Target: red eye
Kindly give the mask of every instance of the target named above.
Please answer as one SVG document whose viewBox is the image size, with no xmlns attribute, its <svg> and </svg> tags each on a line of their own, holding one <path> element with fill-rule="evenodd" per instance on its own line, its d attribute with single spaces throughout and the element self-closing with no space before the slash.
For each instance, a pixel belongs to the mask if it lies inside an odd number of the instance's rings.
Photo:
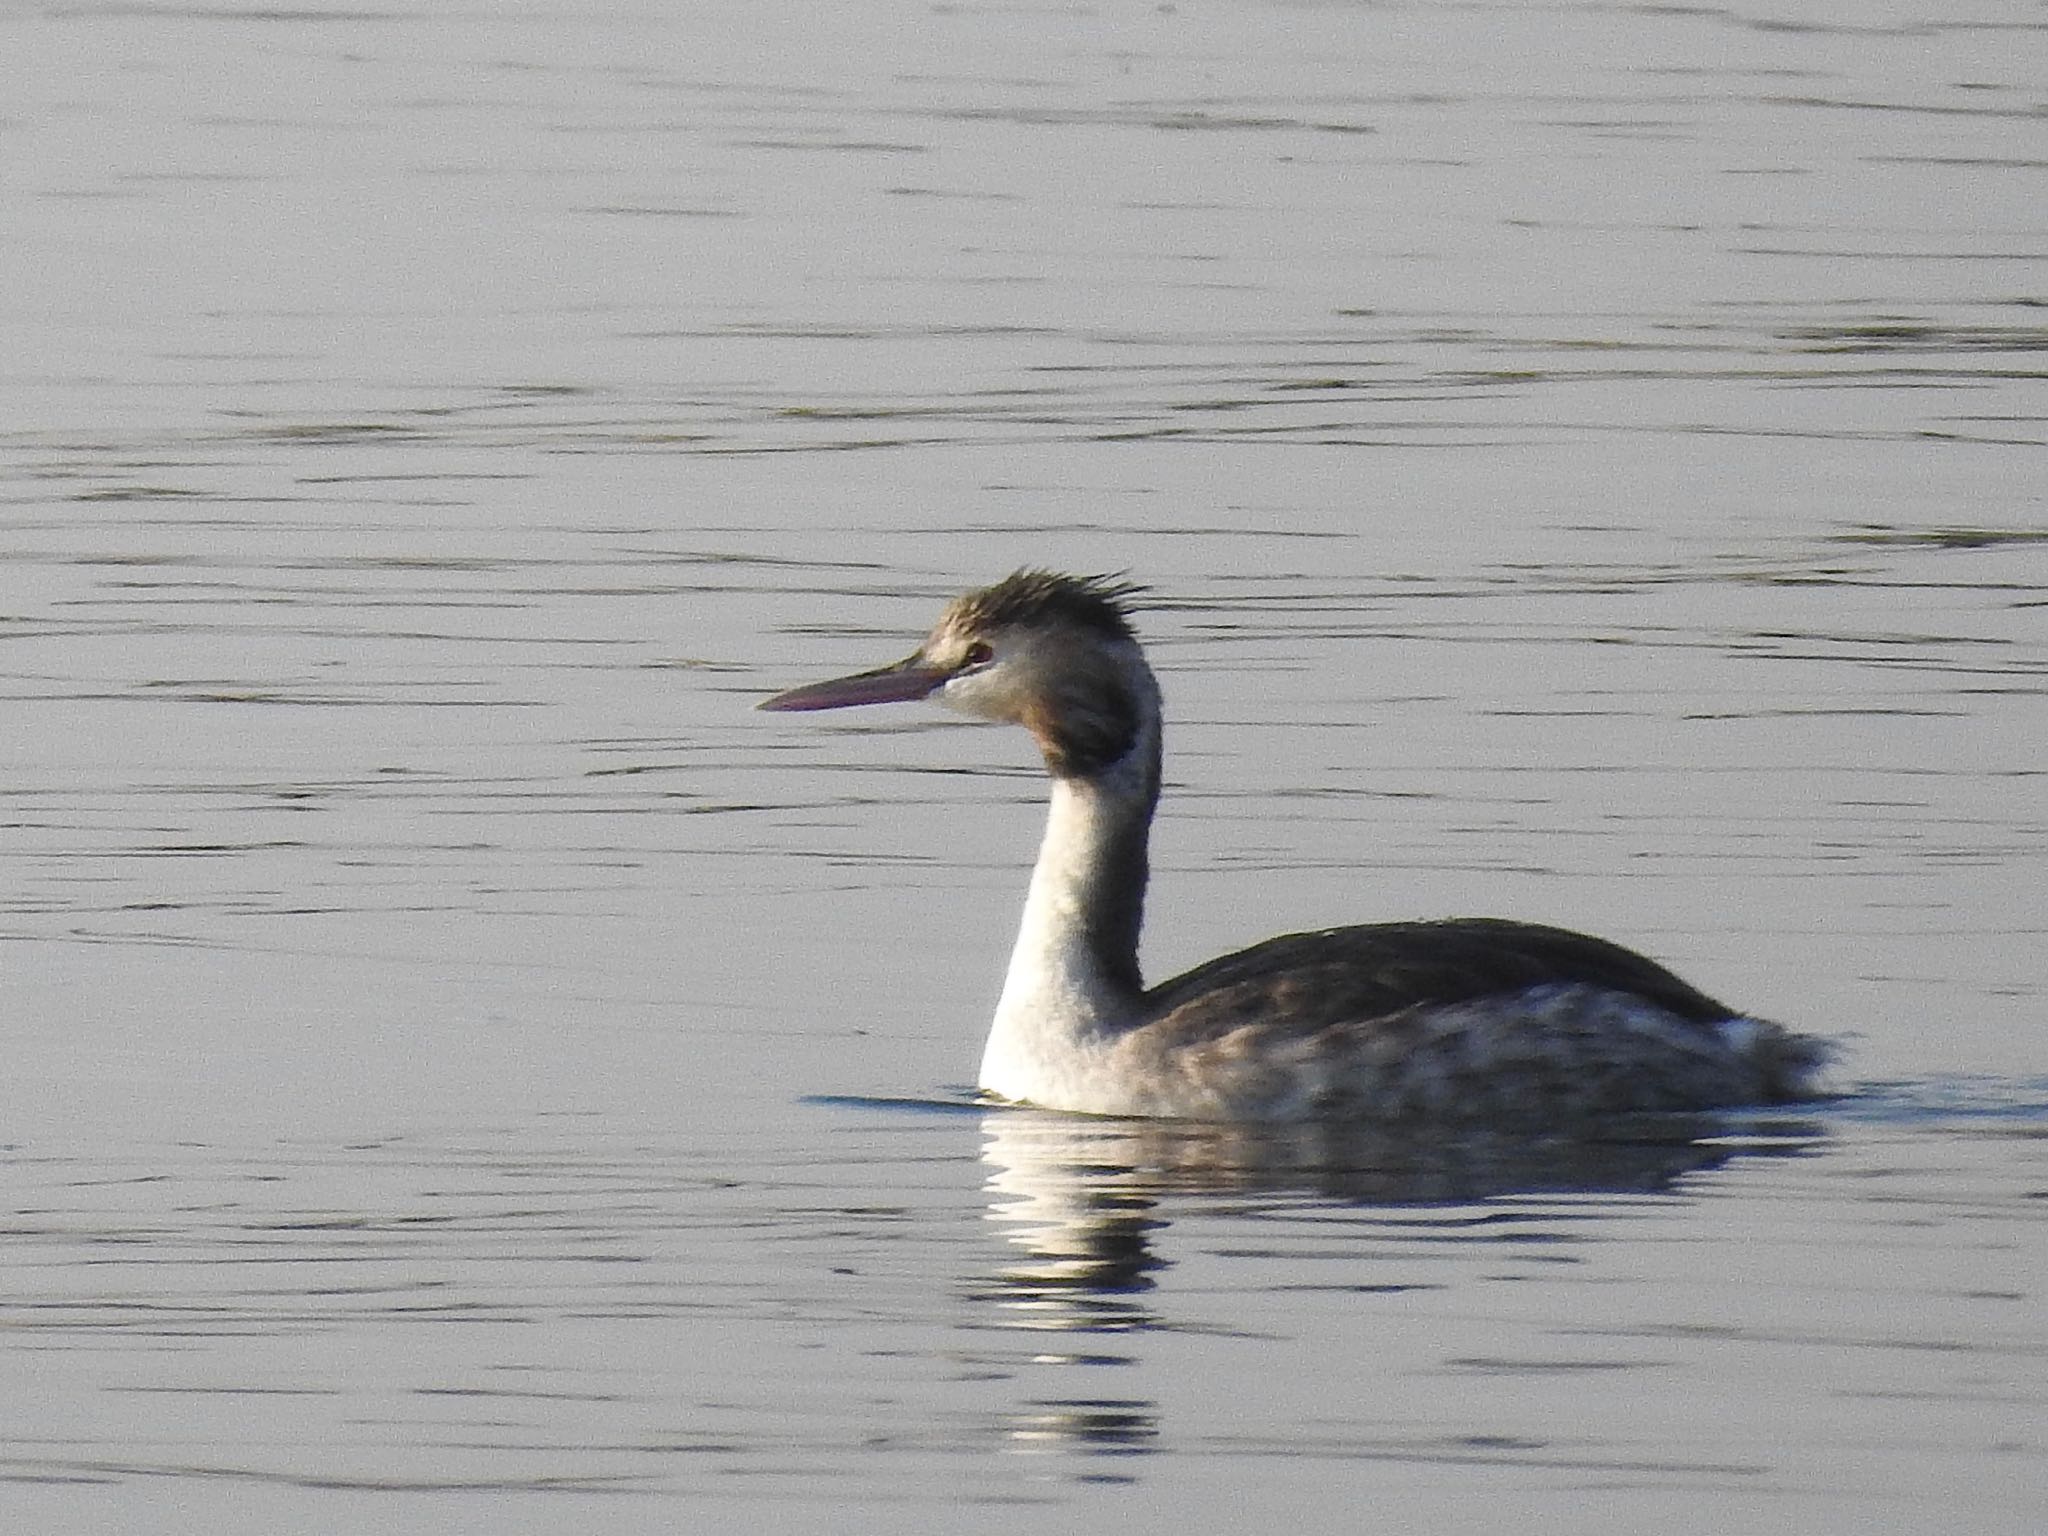
<svg viewBox="0 0 2048 1536">
<path fill-rule="evenodd" d="M 993 648 L 985 642 L 978 641 L 969 645 L 964 654 L 964 662 L 966 666 L 973 667 L 985 666 L 995 658 Z"/>
</svg>

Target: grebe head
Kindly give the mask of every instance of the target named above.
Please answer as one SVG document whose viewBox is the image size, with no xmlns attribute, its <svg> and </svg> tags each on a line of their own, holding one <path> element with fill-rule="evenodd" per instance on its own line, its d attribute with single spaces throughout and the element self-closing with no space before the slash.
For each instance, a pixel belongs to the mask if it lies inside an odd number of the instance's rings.
<svg viewBox="0 0 2048 1536">
<path fill-rule="evenodd" d="M 1037 740 L 1050 771 L 1061 777 L 1095 775 L 1126 757 L 1158 719 L 1158 693 L 1130 624 L 1126 600 L 1140 588 L 1112 579 L 1022 570 L 992 586 L 967 593 L 951 604 L 916 653 L 896 664 L 779 693 L 758 706 L 770 710 L 815 710 L 928 698 L 978 718 L 1025 725 Z"/>
</svg>

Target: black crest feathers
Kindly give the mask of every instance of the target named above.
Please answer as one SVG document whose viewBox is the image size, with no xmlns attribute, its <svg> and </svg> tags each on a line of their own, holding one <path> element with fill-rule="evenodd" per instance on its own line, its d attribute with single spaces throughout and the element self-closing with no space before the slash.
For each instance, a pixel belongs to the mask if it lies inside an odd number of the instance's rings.
<svg viewBox="0 0 2048 1536">
<path fill-rule="evenodd" d="M 1115 576 L 1072 576 L 1039 569 L 1022 569 L 988 587 L 967 594 L 956 602 L 949 617 L 962 627 L 991 629 L 1047 622 L 1085 628 L 1119 639 L 1135 640 L 1128 600 L 1145 589 Z"/>
</svg>

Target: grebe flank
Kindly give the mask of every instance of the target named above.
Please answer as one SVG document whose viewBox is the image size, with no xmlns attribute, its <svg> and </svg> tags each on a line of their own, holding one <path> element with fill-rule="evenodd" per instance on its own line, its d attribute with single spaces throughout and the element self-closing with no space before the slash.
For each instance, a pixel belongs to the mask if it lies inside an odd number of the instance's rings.
<svg viewBox="0 0 2048 1536">
<path fill-rule="evenodd" d="M 1108 1115 L 1250 1121 L 1547 1123 L 1619 1111 L 1698 1109 L 1811 1098 L 1827 1045 L 1732 1011 L 1641 955 L 1587 934 L 1502 919 L 1464 918 L 1351 926 L 1275 937 L 1146 988 L 1137 962 L 1150 828 L 1161 785 L 1160 691 L 1134 634 L 1125 600 L 1139 589 L 1115 581 L 1026 570 L 954 600 L 916 653 L 897 664 L 776 694 L 761 709 L 804 711 L 930 698 L 976 717 L 1024 725 L 1037 742 L 1052 782 L 1048 820 L 978 1078 L 985 1093 L 1046 1108 Z"/>
</svg>

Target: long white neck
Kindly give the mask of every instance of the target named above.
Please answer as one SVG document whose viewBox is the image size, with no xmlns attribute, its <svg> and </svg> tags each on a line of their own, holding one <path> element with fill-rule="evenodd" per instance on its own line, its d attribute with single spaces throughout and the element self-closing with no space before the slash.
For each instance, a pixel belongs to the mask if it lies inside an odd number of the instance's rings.
<svg viewBox="0 0 2048 1536">
<path fill-rule="evenodd" d="M 1132 747 L 1123 757 L 1091 776 L 1054 777 L 1046 829 L 1033 873 L 1020 929 L 982 1062 L 980 1087 L 1005 1098 L 1071 1105 L 1086 1102 L 1088 1068 L 1104 1046 L 1136 1021 L 1143 991 L 1137 954 L 1148 865 L 1149 827 L 1160 789 L 1160 733 L 1154 692 Z"/>
</svg>

